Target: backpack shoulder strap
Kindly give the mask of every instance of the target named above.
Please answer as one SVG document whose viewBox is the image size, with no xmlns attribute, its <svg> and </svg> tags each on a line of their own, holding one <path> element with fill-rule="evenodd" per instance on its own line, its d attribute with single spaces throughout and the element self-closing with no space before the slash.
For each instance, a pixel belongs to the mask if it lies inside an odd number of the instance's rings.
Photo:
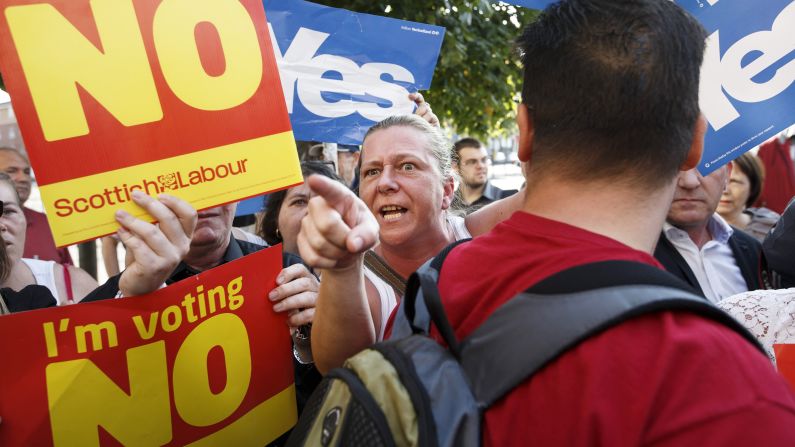
<svg viewBox="0 0 795 447">
<path fill-rule="evenodd" d="M 655 285 L 674 288 L 696 295 L 702 296 L 686 282 L 671 274 L 654 266 L 633 261 L 611 260 L 579 265 L 559 272 L 533 285 L 524 291 L 528 293 L 545 294 L 558 294 L 571 293 L 622 285 Z M 706 298 L 700 297 L 706 302 Z"/>
<path fill-rule="evenodd" d="M 454 332 L 446 316 L 438 290 L 437 283 L 442 266 L 448 254 L 457 246 L 472 239 L 468 238 L 459 240 L 448 245 L 433 258 L 429 260 L 410 276 L 404 296 L 400 303 L 392 328 L 392 338 L 399 338 L 419 333 L 427 335 L 430 331 L 431 321 L 435 324 L 443 337 L 456 355 L 458 342 L 454 336 Z"/>
<path fill-rule="evenodd" d="M 401 296 L 405 293 L 406 281 L 403 277 L 388 265 L 384 259 L 379 256 L 372 250 L 368 250 L 365 254 L 363 262 L 365 266 L 388 284 Z"/>
<path fill-rule="evenodd" d="M 473 392 L 482 408 L 486 408 L 523 381 L 583 341 L 620 323 L 636 317 L 662 311 L 688 311 L 716 321 L 736 331 L 762 351 L 756 339 L 742 326 L 731 317 L 701 297 L 688 291 L 689 287 L 671 275 L 651 266 L 627 261 L 607 261 L 573 268 L 553 276 L 513 298 L 494 312 L 461 346 L 461 362 L 472 385 Z"/>
</svg>

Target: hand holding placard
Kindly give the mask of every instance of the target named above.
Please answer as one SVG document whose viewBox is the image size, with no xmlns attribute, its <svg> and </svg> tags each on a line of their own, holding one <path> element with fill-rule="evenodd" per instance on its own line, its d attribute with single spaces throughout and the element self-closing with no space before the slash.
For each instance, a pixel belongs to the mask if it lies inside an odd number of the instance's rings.
<svg viewBox="0 0 795 447">
<path fill-rule="evenodd" d="M 283 269 L 277 277 L 277 287 L 269 293 L 269 298 L 274 304 L 273 308 L 275 312 L 287 312 L 288 318 L 288 326 L 295 328 L 312 323 L 320 281 L 302 264 L 295 264 Z"/>
<path fill-rule="evenodd" d="M 134 202 L 145 209 L 160 224 L 156 225 L 135 218 L 127 212 L 121 210 L 116 213 L 116 219 L 122 227 L 117 231 L 125 246 L 133 255 L 133 261 L 122 274 L 119 281 L 119 289 L 124 296 L 133 296 L 154 291 L 164 282 L 188 252 L 192 236 L 197 220 L 197 213 L 187 202 L 166 194 L 161 194 L 157 200 L 139 191 L 134 191 L 132 197 Z"/>
<path fill-rule="evenodd" d="M 410 93 L 409 98 L 417 104 L 417 108 L 414 113 L 424 119 L 428 122 L 435 127 L 439 127 L 440 123 L 438 118 L 433 112 L 430 104 L 425 101 L 423 96 L 420 92 Z"/>
</svg>

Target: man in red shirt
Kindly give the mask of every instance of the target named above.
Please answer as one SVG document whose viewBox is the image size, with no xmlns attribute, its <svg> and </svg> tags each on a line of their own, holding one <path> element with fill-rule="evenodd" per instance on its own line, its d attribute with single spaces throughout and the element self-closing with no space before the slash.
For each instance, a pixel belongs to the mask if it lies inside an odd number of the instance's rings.
<svg viewBox="0 0 795 447">
<path fill-rule="evenodd" d="M 698 89 L 705 31 L 673 2 L 662 0 L 572 0 L 549 7 L 521 38 L 525 80 L 518 116 L 521 160 L 531 162 L 524 208 L 483 236 L 452 250 L 441 271 L 440 289 L 450 321 L 460 338 L 466 337 L 496 309 L 519 292 L 564 269 L 603 260 L 630 260 L 661 267 L 651 255 L 676 186 L 677 171 L 695 167 L 701 154 L 706 123 L 699 115 Z M 730 329 L 686 312 L 663 312 L 625 322 L 581 343 L 519 386 L 485 412 L 484 445 L 645 445 L 665 446 L 792 445 L 795 440 L 795 402 L 791 391 L 762 354 Z M 482 269 L 482 265 L 499 265 L 498 269 Z"/>
<path fill-rule="evenodd" d="M 521 37 L 525 81 L 517 119 L 520 131 L 519 159 L 530 163 L 524 207 L 487 233 L 453 249 L 440 271 L 439 289 L 449 318 L 459 338 L 464 338 L 517 293 L 567 268 L 599 261 L 626 260 L 662 267 L 652 255 L 675 190 L 678 171 L 692 169 L 700 162 L 706 125 L 698 106 L 699 76 L 705 38 L 703 27 L 670 0 L 568 0 L 548 7 Z M 667 311 L 631 319 L 582 342 L 518 386 L 486 411 L 483 428 L 484 445 L 604 446 L 777 446 L 795 443 L 795 397 L 764 355 L 731 329 L 691 313 Z M 365 206 L 341 188 L 319 182 L 309 182 L 317 196 L 310 205 L 336 213 L 298 244 L 337 269 L 337 262 L 376 243 L 378 231 Z M 529 326 L 526 337 L 538 336 Z"/>
</svg>

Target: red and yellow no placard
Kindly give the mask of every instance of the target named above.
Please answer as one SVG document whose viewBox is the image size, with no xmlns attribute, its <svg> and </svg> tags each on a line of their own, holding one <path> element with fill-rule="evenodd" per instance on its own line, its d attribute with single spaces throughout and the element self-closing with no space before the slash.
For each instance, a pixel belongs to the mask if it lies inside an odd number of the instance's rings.
<svg viewBox="0 0 795 447">
<path fill-rule="evenodd" d="M 283 315 L 274 314 L 266 294 L 273 288 L 282 264 L 280 246 L 223 265 L 148 295 L 13 314 L 0 318 L 0 356 L 4 365 L 0 370 L 0 446 L 98 446 L 102 445 L 235 446 L 264 446 L 294 425 L 297 420 L 290 334 Z"/>
<path fill-rule="evenodd" d="M 130 201 L 130 192 L 138 188 L 152 195 L 165 192 L 182 197 L 199 210 L 299 184 L 302 177 L 261 0 L 0 0 L 0 65 L 36 175 L 57 245 L 66 245 L 113 232 L 116 228 L 112 213 L 121 207 L 137 215 L 145 214 Z"/>
<path fill-rule="evenodd" d="M 795 344 L 774 344 L 773 346 L 776 359 L 777 370 L 788 382 L 795 390 Z"/>
</svg>

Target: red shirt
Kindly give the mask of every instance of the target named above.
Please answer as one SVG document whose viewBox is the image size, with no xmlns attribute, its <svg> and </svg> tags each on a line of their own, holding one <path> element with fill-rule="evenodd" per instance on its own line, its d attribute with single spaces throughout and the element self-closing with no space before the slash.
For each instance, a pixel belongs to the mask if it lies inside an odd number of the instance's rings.
<svg viewBox="0 0 795 447">
<path fill-rule="evenodd" d="M 764 166 L 766 175 L 760 196 L 757 202 L 758 206 L 764 206 L 782 215 L 790 200 L 795 196 L 795 165 L 791 156 L 790 147 L 793 141 L 791 138 L 782 143 L 777 137 L 761 145 L 758 155 Z"/>
<path fill-rule="evenodd" d="M 795 445 L 795 402 L 791 390 L 773 368 L 768 359 L 733 331 L 692 314 L 665 312 L 628 321 L 580 344 L 518 387 L 485 412 L 484 445 L 590 446 L 685 445 L 712 446 L 741 445 Z M 489 233 L 456 248 L 448 257 L 441 272 L 440 289 L 450 321 L 461 339 L 473 331 L 498 307 L 519 292 L 549 276 L 572 266 L 606 260 L 631 260 L 661 267 L 651 256 L 608 238 L 569 225 L 519 212 Z"/>
<path fill-rule="evenodd" d="M 45 214 L 23 207 L 22 209 L 27 221 L 26 238 L 25 246 L 23 257 L 32 259 L 51 260 L 65 265 L 69 265 L 73 264 L 71 257 L 66 247 L 58 249 L 56 246 Z"/>
</svg>

